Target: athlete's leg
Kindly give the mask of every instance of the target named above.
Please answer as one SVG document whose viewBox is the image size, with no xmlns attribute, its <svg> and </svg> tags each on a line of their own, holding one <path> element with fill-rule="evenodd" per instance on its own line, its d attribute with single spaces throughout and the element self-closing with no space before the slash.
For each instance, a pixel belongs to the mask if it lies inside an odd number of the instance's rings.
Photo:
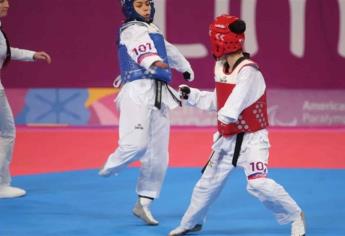
<svg viewBox="0 0 345 236">
<path fill-rule="evenodd" d="M 140 160 L 141 164 L 140 173 L 137 185 L 138 200 L 133 210 L 133 213 L 150 225 L 157 225 L 159 222 L 153 216 L 150 210 L 150 205 L 154 199 L 159 197 L 161 189 L 165 176 L 168 165 L 168 158 L 169 136 L 170 130 L 169 111 L 167 107 L 163 106 L 160 110 L 152 110 L 149 134 L 148 147 L 144 157 Z"/>
<path fill-rule="evenodd" d="M 9 185 L 11 180 L 9 168 L 10 163 L 12 158 L 14 145 L 15 141 L 15 127 L 13 115 L 10 107 L 4 90 L 0 90 L 0 151 L 0 185 Z"/>
<path fill-rule="evenodd" d="M 139 180 L 137 186 L 137 191 L 138 195 L 146 196 L 152 198 L 158 198 L 163 184 L 166 172 L 168 166 L 169 156 L 168 152 L 169 144 L 170 126 L 169 111 L 167 107 L 163 106 L 160 110 L 153 110 L 151 114 L 151 119 L 149 133 L 148 147 L 147 151 L 144 156 L 141 160 L 141 164 Z"/>
<path fill-rule="evenodd" d="M 118 173 L 122 169 L 130 163 L 140 159 L 145 153 L 147 149 L 149 137 L 149 125 L 151 113 L 152 110 L 145 106 L 141 106 L 132 101 L 132 100 L 128 94 L 123 94 L 119 102 L 120 108 L 119 131 L 119 145 L 115 152 L 110 155 L 107 160 L 103 168 L 99 173 L 99 174 L 103 176 L 107 176 Z"/>
<path fill-rule="evenodd" d="M 182 229 L 193 229 L 197 226 L 203 224 L 207 213 L 210 206 L 216 199 L 219 195 L 226 181 L 229 174 L 233 169 L 232 160 L 232 155 L 225 155 L 225 153 L 219 152 L 214 152 L 212 157 L 201 178 L 197 183 L 193 191 L 190 204 L 181 221 L 180 226 L 171 232 L 170 235 L 177 235 L 176 232 Z M 202 229 L 199 226 L 198 229 Z"/>
<path fill-rule="evenodd" d="M 284 188 L 273 180 L 267 177 L 268 171 L 269 146 L 268 139 L 266 135 L 259 134 L 252 142 L 245 144 L 245 148 L 239 159 L 238 165 L 243 168 L 247 177 L 247 191 L 252 195 L 259 199 L 275 216 L 278 222 L 282 224 L 291 222 L 297 219 L 301 213 L 301 209 Z"/>
<path fill-rule="evenodd" d="M 0 89 L 0 198 L 13 198 L 22 196 L 26 194 L 25 190 L 18 188 L 10 186 L 11 179 L 9 167 L 13 155 L 13 151 L 15 139 L 15 125 L 13 115 L 5 93 L 5 91 Z"/>
</svg>

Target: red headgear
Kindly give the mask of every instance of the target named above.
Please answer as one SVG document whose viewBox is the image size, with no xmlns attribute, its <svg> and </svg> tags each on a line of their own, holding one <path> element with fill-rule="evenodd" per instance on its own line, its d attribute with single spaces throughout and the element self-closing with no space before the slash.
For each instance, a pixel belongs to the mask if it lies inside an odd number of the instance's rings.
<svg viewBox="0 0 345 236">
<path fill-rule="evenodd" d="M 225 15 L 221 15 L 215 19 L 213 23 L 209 26 L 209 34 L 211 43 L 211 47 L 212 53 L 216 59 L 218 59 L 227 54 L 235 52 L 242 49 L 245 38 L 244 34 L 246 27 L 245 22 L 241 20 L 235 16 Z"/>
</svg>

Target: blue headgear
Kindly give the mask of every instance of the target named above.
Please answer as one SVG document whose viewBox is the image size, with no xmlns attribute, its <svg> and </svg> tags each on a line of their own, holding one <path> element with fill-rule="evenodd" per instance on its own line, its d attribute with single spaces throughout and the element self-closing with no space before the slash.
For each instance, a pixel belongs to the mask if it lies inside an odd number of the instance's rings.
<svg viewBox="0 0 345 236">
<path fill-rule="evenodd" d="M 133 20 L 145 21 L 145 18 L 139 15 L 135 10 L 133 4 L 134 0 L 121 0 L 122 10 L 122 11 L 126 18 L 126 21 Z M 153 20 L 155 12 L 154 3 L 154 1 L 153 0 L 149 0 L 151 6 L 151 10 L 149 23 L 151 23 Z"/>
</svg>

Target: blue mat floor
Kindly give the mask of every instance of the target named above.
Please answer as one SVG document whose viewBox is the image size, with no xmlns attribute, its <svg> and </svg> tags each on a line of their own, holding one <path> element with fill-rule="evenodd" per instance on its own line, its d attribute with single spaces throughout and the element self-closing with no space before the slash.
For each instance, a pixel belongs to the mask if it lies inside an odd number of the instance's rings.
<svg viewBox="0 0 345 236">
<path fill-rule="evenodd" d="M 200 175 L 200 168 L 173 168 L 169 169 L 164 187 L 161 196 L 152 206 L 153 213 L 160 221 L 160 225 L 155 227 L 145 225 L 131 214 L 131 210 L 136 200 L 135 187 L 138 170 L 134 168 L 130 168 L 116 177 L 104 178 L 99 177 L 96 170 L 39 175 L 21 176 L 14 178 L 13 184 L 24 188 L 29 192 L 25 198 L 0 200 L 0 236 L 118 236 L 146 236 L 165 235 L 178 224 L 188 204 L 193 187 Z M 308 228 L 308 236 L 345 236 L 345 170 L 287 169 L 270 169 L 270 176 L 285 187 L 305 211 Z M 249 236 L 269 236 L 290 235 L 290 225 L 278 225 L 270 212 L 263 207 L 260 202 L 246 192 L 244 175 L 241 170 L 237 170 L 232 175 L 220 197 L 210 209 L 207 222 L 202 231 L 193 235 L 218 236 L 232 235 Z"/>
</svg>

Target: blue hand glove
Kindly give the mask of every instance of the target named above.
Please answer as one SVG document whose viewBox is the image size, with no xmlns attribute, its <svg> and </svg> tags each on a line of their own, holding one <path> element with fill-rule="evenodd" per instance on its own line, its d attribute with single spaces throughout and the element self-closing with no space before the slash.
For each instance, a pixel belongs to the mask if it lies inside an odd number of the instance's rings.
<svg viewBox="0 0 345 236">
<path fill-rule="evenodd" d="M 154 67 L 153 65 L 147 72 L 150 76 L 151 78 L 163 81 L 169 83 L 171 80 L 171 71 L 170 69 L 166 69 L 158 67 Z"/>
</svg>

